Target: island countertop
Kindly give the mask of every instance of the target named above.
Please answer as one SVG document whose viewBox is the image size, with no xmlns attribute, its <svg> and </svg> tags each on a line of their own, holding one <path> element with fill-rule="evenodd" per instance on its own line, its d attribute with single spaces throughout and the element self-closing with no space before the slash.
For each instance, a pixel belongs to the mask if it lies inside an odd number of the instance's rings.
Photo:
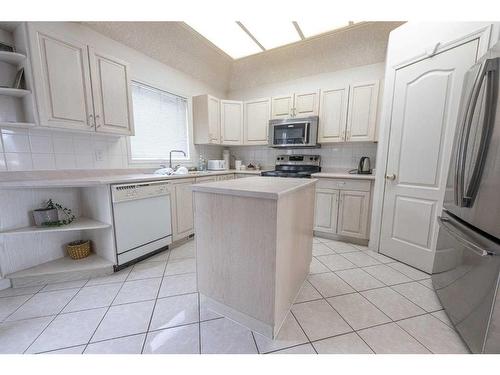
<svg viewBox="0 0 500 375">
<path fill-rule="evenodd" d="M 250 177 L 243 179 L 238 179 L 196 184 L 192 186 L 193 191 L 229 195 L 269 199 L 278 199 L 282 196 L 289 193 L 315 184 L 318 179 L 304 178 L 261 177 Z"/>
</svg>

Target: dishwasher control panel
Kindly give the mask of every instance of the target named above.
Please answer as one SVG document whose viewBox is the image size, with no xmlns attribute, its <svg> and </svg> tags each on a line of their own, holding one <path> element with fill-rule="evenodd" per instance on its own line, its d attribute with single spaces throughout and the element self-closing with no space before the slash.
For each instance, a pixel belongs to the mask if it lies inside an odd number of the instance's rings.
<svg viewBox="0 0 500 375">
<path fill-rule="evenodd" d="M 163 182 L 151 182 L 130 184 L 126 184 L 112 185 L 111 190 L 112 200 L 114 203 L 119 202 L 141 199 L 157 196 L 167 195 L 170 194 L 169 183 L 161 181 Z"/>
</svg>

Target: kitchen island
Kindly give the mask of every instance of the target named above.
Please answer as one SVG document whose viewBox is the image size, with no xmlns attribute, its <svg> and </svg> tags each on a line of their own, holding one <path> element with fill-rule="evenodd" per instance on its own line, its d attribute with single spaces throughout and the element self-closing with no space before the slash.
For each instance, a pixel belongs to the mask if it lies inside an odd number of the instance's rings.
<svg viewBox="0 0 500 375">
<path fill-rule="evenodd" d="M 275 338 L 308 273 L 312 255 L 315 179 L 264 177 L 250 177 L 244 179 L 223 181 L 193 185 L 195 212 L 198 287 L 208 307 L 266 336 Z"/>
</svg>

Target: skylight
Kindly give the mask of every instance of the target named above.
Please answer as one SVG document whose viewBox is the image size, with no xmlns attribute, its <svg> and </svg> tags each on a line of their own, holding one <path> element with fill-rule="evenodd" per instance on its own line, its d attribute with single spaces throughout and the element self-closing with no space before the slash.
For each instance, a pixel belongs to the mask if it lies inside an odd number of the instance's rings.
<svg viewBox="0 0 500 375">
<path fill-rule="evenodd" d="M 292 43 L 320 34 L 348 26 L 354 23 L 350 21 L 336 21 L 322 22 L 315 19 L 310 21 L 296 21 L 292 22 L 278 21 L 269 22 L 261 21 L 219 21 L 215 22 L 201 21 L 191 21 L 187 22 L 192 28 L 234 59 L 240 58 Z"/>
</svg>

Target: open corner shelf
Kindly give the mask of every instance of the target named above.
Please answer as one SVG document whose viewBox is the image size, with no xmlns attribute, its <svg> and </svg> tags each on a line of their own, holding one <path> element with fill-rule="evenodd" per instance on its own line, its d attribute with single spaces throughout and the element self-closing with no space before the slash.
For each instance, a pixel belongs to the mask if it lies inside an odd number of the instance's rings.
<svg viewBox="0 0 500 375">
<path fill-rule="evenodd" d="M 0 231 L 0 235 L 17 235 L 21 234 L 42 233 L 56 232 L 73 231 L 88 230 L 103 229 L 111 227 L 111 225 L 106 223 L 83 217 L 81 217 L 74 220 L 71 224 L 67 225 L 60 226 L 54 227 L 40 227 L 32 226 L 2 231 Z"/>
<path fill-rule="evenodd" d="M 6 87 L 0 87 L 0 95 L 3 95 L 15 97 L 19 97 L 20 98 L 28 95 L 32 92 L 31 91 L 23 89 L 19 89 Z"/>
<path fill-rule="evenodd" d="M 23 61 L 26 59 L 26 55 L 20 53 L 14 52 L 4 51 L 0 51 L 0 61 L 3 62 L 14 65 L 18 65 Z"/>
</svg>

